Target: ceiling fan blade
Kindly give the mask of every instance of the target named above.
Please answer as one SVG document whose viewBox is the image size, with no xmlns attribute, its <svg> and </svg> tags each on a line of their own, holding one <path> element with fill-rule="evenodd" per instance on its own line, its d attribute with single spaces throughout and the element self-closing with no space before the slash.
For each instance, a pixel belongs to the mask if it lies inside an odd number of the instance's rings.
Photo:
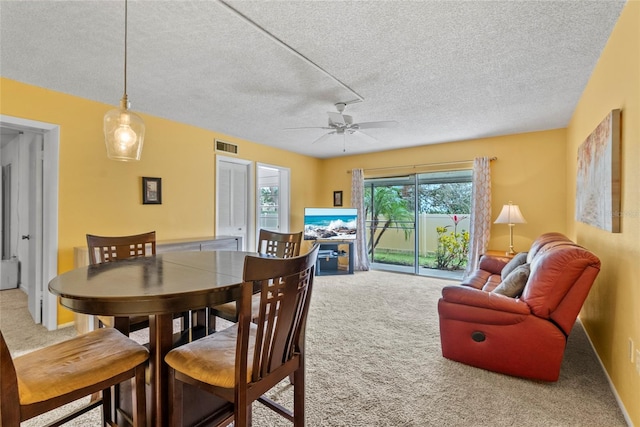
<svg viewBox="0 0 640 427">
<path fill-rule="evenodd" d="M 292 128 L 283 128 L 283 130 L 292 130 L 309 129 L 323 129 L 330 130 L 334 128 L 328 127 L 294 127 Z"/>
<path fill-rule="evenodd" d="M 312 144 L 314 144 L 325 141 L 331 137 L 331 135 L 335 134 L 337 132 L 333 131 L 335 132 L 330 132 L 324 135 L 312 142 Z"/>
<path fill-rule="evenodd" d="M 363 132 L 356 130 L 354 130 L 351 134 L 360 138 L 361 140 L 372 143 L 378 143 L 381 142 L 377 139 Z"/>
<path fill-rule="evenodd" d="M 354 128 L 360 129 L 381 128 L 390 128 L 395 127 L 399 124 L 398 123 L 397 121 L 378 121 L 374 122 L 365 122 L 354 124 Z"/>
</svg>

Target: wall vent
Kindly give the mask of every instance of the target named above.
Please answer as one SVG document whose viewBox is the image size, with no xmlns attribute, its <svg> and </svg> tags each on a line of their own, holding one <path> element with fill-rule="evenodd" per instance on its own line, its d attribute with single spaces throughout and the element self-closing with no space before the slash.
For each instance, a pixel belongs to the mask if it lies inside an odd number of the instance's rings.
<svg viewBox="0 0 640 427">
<path fill-rule="evenodd" d="M 215 140 L 216 151 L 219 151 L 227 153 L 238 154 L 238 147 L 237 145 L 226 142 L 219 140 Z"/>
</svg>

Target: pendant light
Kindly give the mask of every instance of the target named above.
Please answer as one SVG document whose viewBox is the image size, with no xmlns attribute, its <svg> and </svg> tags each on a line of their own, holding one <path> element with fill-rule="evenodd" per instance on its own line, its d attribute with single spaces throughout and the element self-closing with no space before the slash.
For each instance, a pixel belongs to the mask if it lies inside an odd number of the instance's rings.
<svg viewBox="0 0 640 427">
<path fill-rule="evenodd" d="M 125 0 L 125 21 L 124 44 L 124 93 L 120 103 L 120 108 L 109 110 L 104 117 L 104 131 L 107 154 L 109 159 L 122 161 L 136 161 L 140 160 L 143 144 L 145 129 L 144 121 L 136 114 L 128 110 L 130 106 L 128 99 L 127 89 L 127 0 Z"/>
</svg>

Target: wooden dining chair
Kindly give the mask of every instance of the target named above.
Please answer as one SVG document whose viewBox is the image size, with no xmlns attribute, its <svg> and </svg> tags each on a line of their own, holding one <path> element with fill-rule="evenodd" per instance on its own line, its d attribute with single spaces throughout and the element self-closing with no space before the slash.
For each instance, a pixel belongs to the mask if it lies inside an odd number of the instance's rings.
<svg viewBox="0 0 640 427">
<path fill-rule="evenodd" d="M 118 261 L 136 257 L 152 255 L 156 255 L 156 233 L 154 231 L 140 234 L 127 236 L 100 236 L 89 234 L 86 235 L 87 244 L 89 253 L 89 260 L 91 265 Z M 107 316 L 97 316 L 101 326 L 114 327 L 126 335 L 133 331 L 144 329 L 149 326 L 149 320 L 148 316 L 111 317 Z"/>
<path fill-rule="evenodd" d="M 145 347 L 128 338 L 114 328 L 102 328 L 65 341 L 13 358 L 0 331 L 0 426 L 5 427 L 19 427 L 21 422 L 50 411 L 89 395 L 102 393 L 102 397 L 59 419 L 48 426 L 59 426 L 102 404 L 103 425 L 112 425 L 112 405 L 110 388 L 124 381 L 133 379 L 132 396 L 134 406 L 133 419 L 133 426 L 146 426 L 145 367 L 150 354 Z"/>
<path fill-rule="evenodd" d="M 229 413 L 218 425 L 225 425 L 233 419 L 235 427 L 244 427 L 250 425 L 252 403 L 256 400 L 293 422 L 294 426 L 303 426 L 305 417 L 304 350 L 306 323 L 312 289 L 316 260 L 319 246 L 315 245 L 309 253 L 296 257 L 284 259 L 247 256 L 245 262 L 238 323 L 222 331 L 174 349 L 164 358 L 169 367 L 169 388 L 173 401 L 169 409 L 172 426 L 183 426 L 183 384 L 192 384 L 224 399 L 233 405 L 233 414 Z M 293 388 L 293 412 L 263 395 L 291 373 L 294 377 Z M 253 322 L 251 304 L 254 287 L 260 288 L 259 318 Z"/>
<path fill-rule="evenodd" d="M 257 250 L 258 253 L 279 258 L 287 258 L 299 256 L 303 232 L 291 233 L 283 233 L 260 229 Z M 216 316 L 231 322 L 237 322 L 238 314 L 238 301 L 233 301 L 228 303 L 215 306 L 210 309 L 210 325 L 215 331 L 216 321 Z M 259 305 L 259 297 L 257 294 L 252 301 L 253 311 L 256 316 Z"/>
<path fill-rule="evenodd" d="M 280 258 L 286 258 L 298 256 L 300 252 L 300 248 L 302 240 L 303 232 L 289 233 L 283 233 L 262 229 L 260 228 L 257 249 L 258 253 L 264 254 Z"/>
<path fill-rule="evenodd" d="M 89 253 L 89 259 L 91 264 L 98 264 L 112 262 L 136 257 L 154 255 L 156 254 L 156 233 L 154 231 L 140 234 L 127 236 L 100 236 L 88 234 L 86 236 Z M 114 327 L 128 336 L 130 332 L 143 329 L 149 327 L 149 316 L 143 316 L 113 317 L 105 316 L 97 316 L 101 326 Z M 182 329 L 187 328 L 189 320 L 189 313 L 176 313 L 173 317 L 182 319 Z"/>
</svg>

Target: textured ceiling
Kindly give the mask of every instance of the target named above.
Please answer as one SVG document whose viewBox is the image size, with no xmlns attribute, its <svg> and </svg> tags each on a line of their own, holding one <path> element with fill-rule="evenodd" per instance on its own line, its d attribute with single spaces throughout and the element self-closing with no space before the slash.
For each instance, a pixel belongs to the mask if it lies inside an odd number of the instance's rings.
<svg viewBox="0 0 640 427">
<path fill-rule="evenodd" d="M 169 1 L 129 0 L 128 91 L 133 110 L 189 124 L 260 143 L 321 158 L 468 139 L 565 127 L 585 86 L 625 2 L 573 0 L 551 1 L 262 1 Z M 124 1 L 14 1 L 0 0 L 0 74 L 7 78 L 118 106 L 123 90 Z M 394 120 L 400 123 L 396 128 L 366 130 L 378 143 L 353 136 L 334 136 L 316 144 L 312 143 L 327 131 L 320 129 L 282 130 L 291 127 L 326 127 L 328 111 L 335 111 L 334 102 L 362 101 L 348 105 L 345 112 L 359 122 Z"/>
</svg>

